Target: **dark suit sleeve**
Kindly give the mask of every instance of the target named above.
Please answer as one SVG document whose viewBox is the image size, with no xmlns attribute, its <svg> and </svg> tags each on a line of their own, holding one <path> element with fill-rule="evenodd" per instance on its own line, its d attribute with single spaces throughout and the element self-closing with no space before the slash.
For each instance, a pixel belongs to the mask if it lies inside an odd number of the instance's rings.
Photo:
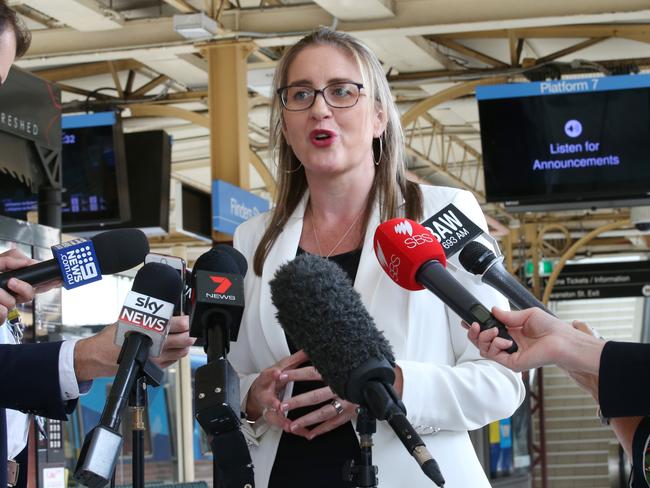
<svg viewBox="0 0 650 488">
<path fill-rule="evenodd" d="M 650 417 L 645 417 L 638 425 L 633 438 L 632 449 L 632 479 L 630 484 L 630 488 L 648 488 L 648 483 L 645 476 L 646 457 L 646 453 L 650 436 Z"/>
<path fill-rule="evenodd" d="M 66 415 L 74 409 L 76 401 L 62 401 L 59 380 L 59 353 L 62 342 L 46 343 L 11 345 L 0 345 L 0 408 L 7 408 L 23 411 L 50 418 L 64 420 L 68 419 Z"/>
<path fill-rule="evenodd" d="M 605 344 L 601 356 L 599 371 L 599 401 L 602 414 L 607 417 L 636 416 L 645 416 L 650 415 L 650 388 L 647 388 L 647 373 L 650 373 L 650 344 L 618 342 L 609 341 Z"/>
</svg>

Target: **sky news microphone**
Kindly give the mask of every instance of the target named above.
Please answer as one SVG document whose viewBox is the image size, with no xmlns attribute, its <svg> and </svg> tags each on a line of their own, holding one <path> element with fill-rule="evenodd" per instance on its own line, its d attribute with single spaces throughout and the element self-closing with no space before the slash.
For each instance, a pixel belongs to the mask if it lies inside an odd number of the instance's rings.
<svg viewBox="0 0 650 488">
<path fill-rule="evenodd" d="M 459 261 L 465 270 L 480 277 L 481 281 L 489 285 L 504 295 L 516 309 L 523 309 L 537 307 L 553 315 L 543 304 L 506 270 L 502 263 L 502 257 L 497 257 L 494 252 L 479 242 L 474 241 L 467 244 L 461 251 L 459 255 Z"/>
<path fill-rule="evenodd" d="M 348 277 L 338 265 L 320 257 L 308 254 L 303 254 L 279 268 L 270 284 L 272 301 L 277 309 L 277 317 L 285 332 L 297 347 L 305 351 L 325 382 L 338 396 L 351 402 L 364 405 L 378 420 L 387 420 L 408 451 L 416 460 L 426 475 L 440 486 L 445 483 L 436 462 L 426 448 L 424 443 L 406 418 L 406 410 L 393 388 L 395 361 L 391 346 L 375 325 Z"/>
<path fill-rule="evenodd" d="M 96 235 L 90 240 L 79 238 L 52 246 L 54 258 L 21 268 L 0 274 L 0 287 L 8 291 L 7 286 L 9 279 L 16 278 L 35 286 L 54 280 L 62 280 L 64 288 L 69 289 L 75 288 L 101 279 L 102 274 L 112 274 L 127 270 L 142 263 L 149 250 L 149 245 L 144 233 L 137 229 L 119 229 L 104 232 Z"/>
<path fill-rule="evenodd" d="M 482 331 L 497 326 L 499 330 L 498 336 L 508 340 L 512 340 L 505 325 L 498 321 L 484 305 L 469 292 L 445 269 L 446 261 L 445 251 L 436 238 L 421 224 L 405 218 L 396 218 L 378 225 L 374 237 L 374 249 L 379 263 L 392 280 L 400 286 L 413 291 L 426 288 L 433 293 L 465 321 L 469 324 L 477 321 Z M 517 344 L 513 341 L 507 352 L 512 353 L 517 351 Z"/>
<path fill-rule="evenodd" d="M 116 343 L 122 346 L 118 359 L 119 367 L 108 396 L 98 425 L 86 435 L 74 473 L 74 479 L 91 488 L 101 488 L 110 482 L 122 444 L 122 438 L 119 432 L 121 417 L 136 378 L 142 374 L 154 380 L 152 384 L 157 385 L 162 378 L 162 370 L 148 361 L 149 353 L 157 351 L 158 356 L 168 330 L 175 302 L 179 299 L 182 287 L 182 282 L 176 270 L 167 265 L 159 263 L 147 263 L 136 274 L 131 291 L 128 294 L 118 320 L 118 329 L 116 333 Z"/>
<path fill-rule="evenodd" d="M 168 265 L 160 263 L 146 263 L 137 273 L 131 290 L 127 295 L 119 315 L 115 337 L 115 345 L 123 346 L 127 337 L 133 332 L 150 338 L 149 357 L 158 357 L 162 351 L 163 345 L 168 333 L 170 320 L 175 306 L 180 299 L 183 283 L 176 270 Z M 177 290 L 177 295 L 170 294 L 172 290 Z M 170 270 L 176 274 L 173 279 Z"/>
</svg>

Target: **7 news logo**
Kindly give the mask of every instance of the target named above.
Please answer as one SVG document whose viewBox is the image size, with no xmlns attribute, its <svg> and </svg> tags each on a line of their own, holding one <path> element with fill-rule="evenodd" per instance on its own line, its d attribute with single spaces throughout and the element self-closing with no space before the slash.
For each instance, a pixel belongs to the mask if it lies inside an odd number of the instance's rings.
<svg viewBox="0 0 650 488">
<path fill-rule="evenodd" d="M 210 276 L 210 279 L 215 283 L 219 285 L 214 289 L 213 293 L 221 294 L 225 294 L 231 287 L 232 283 L 227 277 L 221 276 Z"/>
<path fill-rule="evenodd" d="M 231 288 L 233 284 L 231 280 L 227 276 L 214 275 L 210 275 L 209 277 L 212 283 L 218 285 L 210 292 L 206 292 L 204 297 L 208 298 L 220 300 L 236 301 L 237 297 L 233 294 L 226 294 Z"/>
</svg>

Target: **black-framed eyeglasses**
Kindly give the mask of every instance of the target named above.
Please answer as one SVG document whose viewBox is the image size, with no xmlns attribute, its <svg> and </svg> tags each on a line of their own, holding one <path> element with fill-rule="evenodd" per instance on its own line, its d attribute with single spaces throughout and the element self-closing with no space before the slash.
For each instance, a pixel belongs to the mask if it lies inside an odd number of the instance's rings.
<svg viewBox="0 0 650 488">
<path fill-rule="evenodd" d="M 309 86 L 295 85 L 291 85 L 279 88 L 277 92 L 285 109 L 291 111 L 299 111 L 306 110 L 312 107 L 315 102 L 317 94 L 321 94 L 327 105 L 334 108 L 349 108 L 355 105 L 358 101 L 360 96 L 360 92 L 364 87 L 362 83 L 348 82 L 336 82 L 327 85 L 320 90 Z"/>
</svg>

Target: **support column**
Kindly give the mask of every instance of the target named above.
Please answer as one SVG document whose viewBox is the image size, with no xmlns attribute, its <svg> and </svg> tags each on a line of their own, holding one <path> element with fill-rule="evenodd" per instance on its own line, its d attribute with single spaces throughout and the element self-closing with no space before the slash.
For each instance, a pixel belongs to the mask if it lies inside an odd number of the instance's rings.
<svg viewBox="0 0 650 488">
<path fill-rule="evenodd" d="M 211 159 L 211 180 L 219 179 L 245 189 L 250 188 L 249 173 L 248 106 L 247 73 L 246 57 L 254 50 L 254 44 L 248 40 L 239 42 L 226 42 L 207 45 L 203 48 L 204 56 L 208 60 L 209 72 L 208 100 L 209 104 Z M 212 231 L 213 241 L 231 241 L 233 236 Z"/>
</svg>

